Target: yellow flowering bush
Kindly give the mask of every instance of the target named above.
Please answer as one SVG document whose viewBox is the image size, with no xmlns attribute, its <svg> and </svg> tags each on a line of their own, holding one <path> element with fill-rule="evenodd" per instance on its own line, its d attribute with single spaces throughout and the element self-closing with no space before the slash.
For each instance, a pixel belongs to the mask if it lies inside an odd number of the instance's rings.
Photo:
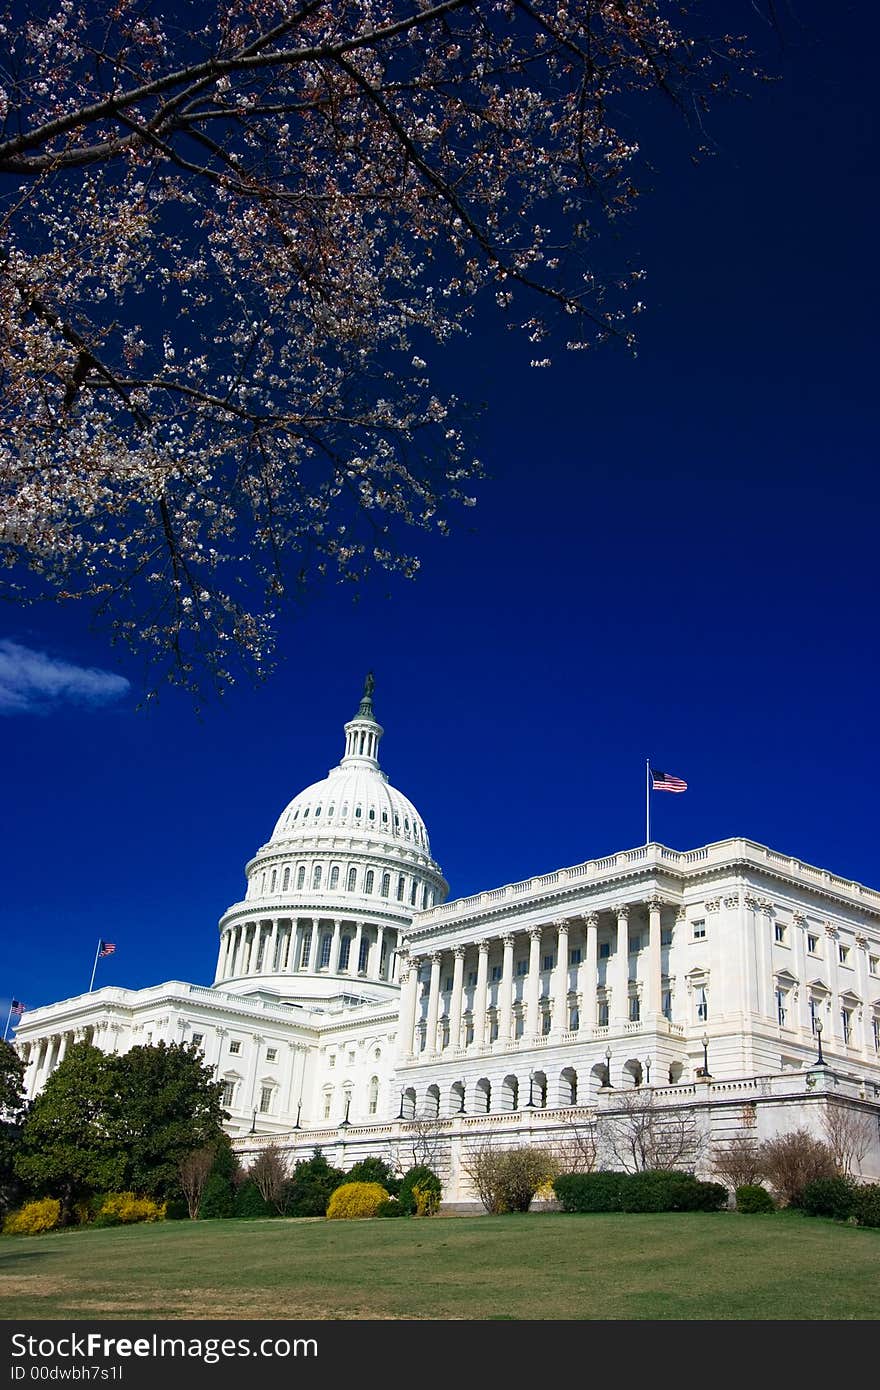
<svg viewBox="0 0 880 1390">
<path fill-rule="evenodd" d="M 17 1211 L 7 1216 L 4 1222 L 3 1229 L 5 1234 L 36 1234 L 53 1229 L 58 1225 L 61 1214 L 61 1202 L 53 1198 L 44 1198 L 27 1204 Z"/>
<path fill-rule="evenodd" d="M 103 1202 L 96 1220 L 96 1225 L 107 1225 L 130 1224 L 141 1222 L 154 1222 L 166 1219 L 166 1204 L 159 1204 L 151 1199 L 138 1196 L 132 1192 L 110 1193 Z"/>
<path fill-rule="evenodd" d="M 380 1205 L 389 1199 L 389 1192 L 378 1183 L 370 1182 L 344 1183 L 334 1190 L 329 1201 L 326 1214 L 329 1219 L 341 1219 L 371 1217 L 375 1216 Z"/>
<path fill-rule="evenodd" d="M 415 1201 L 415 1215 L 420 1216 L 430 1216 L 436 1214 L 440 1201 L 440 1193 L 433 1186 L 417 1184 L 412 1187 L 412 1194 Z"/>
</svg>

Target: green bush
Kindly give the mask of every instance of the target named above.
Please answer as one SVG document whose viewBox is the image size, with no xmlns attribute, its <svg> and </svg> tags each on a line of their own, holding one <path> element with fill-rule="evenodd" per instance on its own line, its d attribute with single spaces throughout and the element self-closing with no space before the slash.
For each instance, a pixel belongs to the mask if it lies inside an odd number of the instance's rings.
<svg viewBox="0 0 880 1390">
<path fill-rule="evenodd" d="M 235 1215 L 236 1188 L 235 1184 L 239 1169 L 238 1160 L 231 1148 L 228 1140 L 225 1136 L 218 1144 L 213 1164 L 205 1184 L 199 1211 L 200 1218 L 205 1219 L 228 1218 Z"/>
<path fill-rule="evenodd" d="M 165 1219 L 170 1221 L 189 1220 L 189 1211 L 188 1206 L 185 1200 L 181 1198 L 177 1198 L 167 1201 L 166 1206 Z"/>
<path fill-rule="evenodd" d="M 59 1200 L 49 1197 L 28 1203 L 18 1210 L 6 1216 L 3 1226 L 4 1233 L 27 1235 L 37 1234 L 54 1229 L 59 1223 L 61 1216 L 61 1204 Z"/>
<path fill-rule="evenodd" d="M 618 1172 L 600 1170 L 596 1172 L 563 1174 L 554 1179 L 553 1188 L 564 1212 L 590 1213 L 620 1211 L 621 1187 L 625 1174 Z"/>
<path fill-rule="evenodd" d="M 371 1182 L 353 1182 L 342 1184 L 334 1190 L 329 1199 L 326 1213 L 327 1219 L 343 1219 L 366 1218 L 375 1216 L 379 1206 L 389 1200 L 389 1193 L 380 1184 Z"/>
<path fill-rule="evenodd" d="M 637 1173 L 622 1175 L 620 1194 L 620 1210 L 625 1212 L 645 1213 L 678 1210 L 682 1190 L 695 1182 L 692 1174 L 676 1171 L 643 1170 Z"/>
<path fill-rule="evenodd" d="M 407 1171 L 401 1181 L 398 1198 L 403 1213 L 409 1215 L 416 1214 L 418 1209 L 418 1197 L 414 1190 L 417 1186 L 423 1194 L 435 1194 L 438 1205 L 442 1192 L 442 1185 L 436 1173 L 426 1165 L 417 1165 Z"/>
<path fill-rule="evenodd" d="M 856 1185 L 853 1194 L 852 1214 L 859 1226 L 880 1228 L 880 1184 L 874 1184 Z"/>
<path fill-rule="evenodd" d="M 745 1184 L 737 1188 L 735 1194 L 737 1211 L 746 1214 L 755 1214 L 773 1212 L 776 1208 L 775 1203 L 770 1193 L 761 1184 Z"/>
<path fill-rule="evenodd" d="M 377 1208 L 374 1214 L 378 1217 L 387 1217 L 391 1218 L 403 1216 L 404 1213 L 399 1201 L 396 1198 L 392 1197 L 387 1200 L 382 1202 Z"/>
<path fill-rule="evenodd" d="M 377 1157 L 367 1157 L 354 1165 L 345 1175 L 346 1182 L 364 1182 L 377 1183 L 386 1189 L 390 1196 L 396 1196 L 400 1187 L 401 1179 L 395 1176 L 388 1164 L 382 1159 Z"/>
<path fill-rule="evenodd" d="M 730 1193 L 725 1185 L 717 1183 L 693 1179 L 687 1184 L 683 1184 L 678 1193 L 678 1205 L 673 1209 L 681 1211 L 717 1211 L 727 1209 Z"/>
<path fill-rule="evenodd" d="M 854 1188 L 852 1182 L 844 1177 L 839 1176 L 832 1178 L 819 1178 L 807 1183 L 803 1191 L 801 1205 L 806 1214 L 812 1216 L 824 1216 L 846 1221 L 852 1213 L 853 1208 Z"/>
<path fill-rule="evenodd" d="M 349 1178 L 344 1171 L 331 1166 L 327 1161 L 320 1148 L 316 1148 L 313 1158 L 299 1161 L 295 1166 L 290 1181 L 285 1208 L 288 1216 L 322 1216 L 326 1214 L 328 1202 L 333 1191 Z"/>
<path fill-rule="evenodd" d="M 235 1196 L 234 1211 L 234 1217 L 249 1219 L 264 1217 L 277 1216 L 277 1210 L 263 1198 L 255 1182 L 249 1180 L 242 1183 Z"/>
</svg>

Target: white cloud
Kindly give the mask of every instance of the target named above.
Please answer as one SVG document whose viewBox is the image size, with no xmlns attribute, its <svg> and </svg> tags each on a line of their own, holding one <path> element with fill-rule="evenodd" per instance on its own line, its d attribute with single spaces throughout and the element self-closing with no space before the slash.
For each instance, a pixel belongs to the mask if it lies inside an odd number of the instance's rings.
<svg viewBox="0 0 880 1390">
<path fill-rule="evenodd" d="M 103 704 L 120 697 L 129 690 L 129 681 L 124 677 L 95 668 L 82 667 L 51 657 L 47 653 L 33 650 L 7 639 L 0 639 L 0 716 L 27 713 L 45 713 L 63 703 L 75 703 L 91 705 Z"/>
</svg>

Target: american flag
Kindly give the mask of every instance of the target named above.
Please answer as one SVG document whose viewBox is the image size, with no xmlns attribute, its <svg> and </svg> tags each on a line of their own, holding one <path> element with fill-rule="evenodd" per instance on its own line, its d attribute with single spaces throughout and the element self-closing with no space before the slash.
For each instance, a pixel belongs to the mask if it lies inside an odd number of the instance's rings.
<svg viewBox="0 0 880 1390">
<path fill-rule="evenodd" d="M 15 999 L 12 999 L 11 1004 L 11 1014 L 15 1016 L 21 1016 L 25 1011 L 25 1004 Z"/>
<path fill-rule="evenodd" d="M 116 948 L 115 944 L 113 943 L 106 942 L 102 940 L 100 943 L 99 952 L 98 951 L 99 957 L 109 956 L 115 952 Z"/>
<path fill-rule="evenodd" d="M 683 792 L 687 790 L 687 782 L 671 774 L 651 768 L 652 789 L 674 792 Z"/>
</svg>

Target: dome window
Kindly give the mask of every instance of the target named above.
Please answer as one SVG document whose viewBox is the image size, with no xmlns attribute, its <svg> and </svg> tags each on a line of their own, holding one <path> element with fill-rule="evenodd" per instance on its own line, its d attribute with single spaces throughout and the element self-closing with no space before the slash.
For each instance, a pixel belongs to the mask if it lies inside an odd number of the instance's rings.
<svg viewBox="0 0 880 1390">
<path fill-rule="evenodd" d="M 394 820 L 394 825 L 396 830 L 399 830 L 400 826 L 400 818 L 398 813 L 395 813 Z"/>
<path fill-rule="evenodd" d="M 296 821 L 299 815 L 299 808 L 297 808 L 294 812 L 292 818 L 293 821 Z"/>
<path fill-rule="evenodd" d="M 375 822 L 375 817 L 376 815 L 374 807 L 370 807 L 369 810 L 368 817 L 371 822 Z"/>
<path fill-rule="evenodd" d="M 331 803 L 328 809 L 328 818 L 333 816 L 335 809 L 335 805 Z"/>
<path fill-rule="evenodd" d="M 358 805 L 355 811 L 355 818 L 360 819 L 362 815 L 362 806 Z"/>
<path fill-rule="evenodd" d="M 417 888 L 418 886 L 415 880 L 413 880 L 410 893 L 410 905 L 415 906 L 416 902 Z"/>
<path fill-rule="evenodd" d="M 364 894 L 372 894 L 374 887 L 374 871 L 371 869 L 366 872 L 364 883 Z"/>
<path fill-rule="evenodd" d="M 310 813 L 310 807 L 305 807 L 303 814 L 303 819 L 308 818 Z"/>
<path fill-rule="evenodd" d="M 339 878 L 339 865 L 333 865 L 330 870 L 329 889 L 334 890 L 338 888 Z"/>
<path fill-rule="evenodd" d="M 390 892 L 390 873 L 386 872 L 382 875 L 381 894 L 382 897 L 387 898 Z"/>
<path fill-rule="evenodd" d="M 282 882 L 282 892 L 289 890 L 290 878 L 290 872 L 291 874 L 290 865 L 284 867 Z"/>
<path fill-rule="evenodd" d="M 387 825 L 388 821 L 388 814 L 387 810 L 383 810 L 382 813 L 381 818 L 383 825 Z"/>
<path fill-rule="evenodd" d="M 277 870 L 273 869 L 271 873 L 270 893 L 274 893 L 276 888 L 277 876 Z"/>
<path fill-rule="evenodd" d="M 314 814 L 316 818 L 320 816 L 322 808 L 320 804 L 316 808 Z"/>
<path fill-rule="evenodd" d="M 352 866 L 349 868 L 347 880 L 347 892 L 352 893 L 356 891 L 356 885 L 357 873 L 356 868 Z"/>
<path fill-rule="evenodd" d="M 304 886 L 305 876 L 305 865 L 302 864 L 298 866 L 297 872 L 296 885 L 297 890 L 302 890 Z"/>
<path fill-rule="evenodd" d="M 398 876 L 397 893 L 397 901 L 404 901 L 405 885 L 405 879 L 403 875 Z"/>
<path fill-rule="evenodd" d="M 406 817 L 404 821 L 404 828 L 406 832 L 409 832 L 409 827 L 410 829 L 408 817 Z"/>
<path fill-rule="evenodd" d="M 343 802 L 342 807 L 341 814 L 344 819 L 348 814 L 349 807 L 347 802 Z"/>
<path fill-rule="evenodd" d="M 322 866 L 318 864 L 314 866 L 313 874 L 312 889 L 318 889 L 321 887 L 322 877 Z"/>
</svg>

